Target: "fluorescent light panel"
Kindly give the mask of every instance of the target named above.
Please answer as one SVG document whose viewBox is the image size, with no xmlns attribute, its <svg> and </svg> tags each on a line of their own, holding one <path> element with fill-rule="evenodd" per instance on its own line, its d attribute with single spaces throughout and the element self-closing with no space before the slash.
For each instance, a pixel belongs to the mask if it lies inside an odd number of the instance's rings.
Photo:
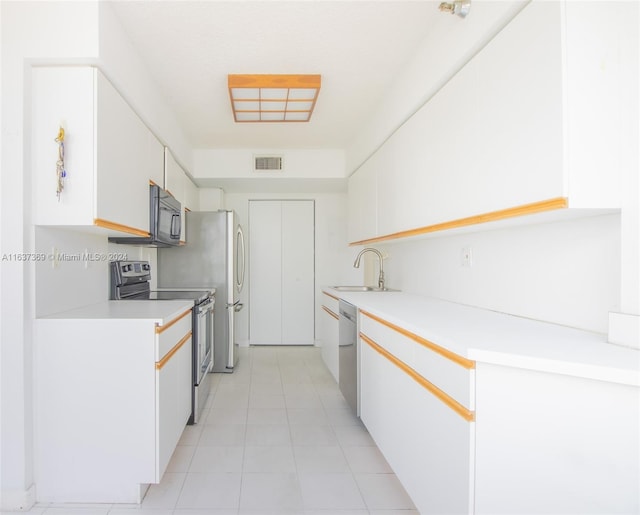
<svg viewBox="0 0 640 515">
<path fill-rule="evenodd" d="M 235 122 L 308 122 L 314 109 L 321 84 L 321 75 L 228 75 L 228 86 Z"/>
</svg>

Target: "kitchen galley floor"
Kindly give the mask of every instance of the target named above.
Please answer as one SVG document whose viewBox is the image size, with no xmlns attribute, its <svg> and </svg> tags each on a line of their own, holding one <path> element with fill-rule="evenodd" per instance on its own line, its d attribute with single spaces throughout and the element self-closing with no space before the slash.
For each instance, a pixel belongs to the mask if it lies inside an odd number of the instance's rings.
<svg viewBox="0 0 640 515">
<path fill-rule="evenodd" d="M 319 347 L 241 347 L 240 361 L 233 374 L 214 374 L 211 394 L 201 423 L 186 428 L 161 483 L 150 487 L 141 505 L 36 505 L 29 513 L 49 515 L 261 515 L 281 514 L 364 515 L 416 515 L 415 507 L 359 419 L 353 415 L 322 360 Z"/>
</svg>

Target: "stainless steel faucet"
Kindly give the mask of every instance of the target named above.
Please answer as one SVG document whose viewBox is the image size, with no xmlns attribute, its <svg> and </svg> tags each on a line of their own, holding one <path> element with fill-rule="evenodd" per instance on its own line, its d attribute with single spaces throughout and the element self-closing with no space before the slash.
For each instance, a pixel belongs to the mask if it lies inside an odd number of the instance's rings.
<svg viewBox="0 0 640 515">
<path fill-rule="evenodd" d="M 377 249 L 371 248 L 365 248 L 361 251 L 360 251 L 355 260 L 353 265 L 355 268 L 359 268 L 360 264 L 361 257 L 364 253 L 369 252 L 373 252 L 378 256 L 379 262 L 379 269 L 378 286 L 380 289 L 384 289 L 385 281 L 383 267 L 383 257 L 381 253 Z"/>
</svg>

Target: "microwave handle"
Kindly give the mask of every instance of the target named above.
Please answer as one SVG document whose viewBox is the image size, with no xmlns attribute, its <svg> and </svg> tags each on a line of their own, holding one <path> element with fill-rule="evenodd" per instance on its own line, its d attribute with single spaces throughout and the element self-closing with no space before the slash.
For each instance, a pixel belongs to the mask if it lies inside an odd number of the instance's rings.
<svg viewBox="0 0 640 515">
<path fill-rule="evenodd" d="M 179 239 L 180 237 L 181 225 L 180 213 L 176 214 L 172 214 L 171 228 L 171 232 L 170 234 L 171 238 Z"/>
</svg>

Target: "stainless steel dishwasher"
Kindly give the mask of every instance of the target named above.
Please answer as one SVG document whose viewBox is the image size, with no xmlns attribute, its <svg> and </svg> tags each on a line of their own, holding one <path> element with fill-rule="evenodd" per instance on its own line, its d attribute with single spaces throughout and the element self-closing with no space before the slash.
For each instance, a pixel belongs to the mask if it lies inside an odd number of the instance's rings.
<svg viewBox="0 0 640 515">
<path fill-rule="evenodd" d="M 339 387 L 345 399 L 355 413 L 358 414 L 358 395 L 357 372 L 357 308 L 353 305 L 340 299 L 339 304 Z"/>
</svg>

